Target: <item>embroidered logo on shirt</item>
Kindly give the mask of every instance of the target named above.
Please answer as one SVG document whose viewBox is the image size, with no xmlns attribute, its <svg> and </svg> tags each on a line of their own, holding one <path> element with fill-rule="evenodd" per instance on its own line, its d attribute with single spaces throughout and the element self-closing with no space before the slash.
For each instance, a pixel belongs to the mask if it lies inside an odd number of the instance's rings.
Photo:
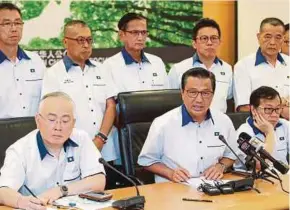
<svg viewBox="0 0 290 210">
<path fill-rule="evenodd" d="M 101 79 L 101 76 L 96 76 L 97 79 Z"/>
<path fill-rule="evenodd" d="M 64 85 L 65 84 L 73 83 L 74 82 L 70 79 L 65 79 L 64 81 Z"/>
<path fill-rule="evenodd" d="M 67 158 L 68 162 L 73 162 L 74 161 L 74 157 L 69 157 Z"/>
<path fill-rule="evenodd" d="M 225 75 L 225 72 L 220 72 L 221 75 Z"/>
<path fill-rule="evenodd" d="M 31 74 L 32 73 L 35 73 L 35 69 L 30 69 Z"/>
<path fill-rule="evenodd" d="M 157 73 L 153 73 L 153 76 L 156 77 L 159 75 Z"/>
<path fill-rule="evenodd" d="M 279 140 L 282 141 L 286 139 L 284 137 L 280 137 Z"/>
<path fill-rule="evenodd" d="M 214 132 L 214 136 L 219 136 L 219 132 Z"/>
</svg>

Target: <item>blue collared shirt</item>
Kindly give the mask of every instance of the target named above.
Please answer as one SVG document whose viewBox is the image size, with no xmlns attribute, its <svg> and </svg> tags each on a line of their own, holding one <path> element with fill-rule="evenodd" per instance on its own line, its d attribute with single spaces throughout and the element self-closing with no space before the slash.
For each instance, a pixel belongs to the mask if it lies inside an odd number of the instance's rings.
<svg viewBox="0 0 290 210">
<path fill-rule="evenodd" d="M 253 118 L 251 117 L 250 116 L 247 120 L 247 122 L 251 127 L 252 128 L 255 135 L 260 134 L 260 133 L 264 135 L 264 133 L 257 128 L 254 124 Z M 281 126 L 283 124 L 281 123 L 279 121 L 275 127 L 275 129 Z"/>
<path fill-rule="evenodd" d="M 77 64 L 70 58 L 66 55 L 65 55 L 63 59 L 63 60 L 65 67 L 66 71 L 68 72 L 72 66 L 78 66 L 78 64 Z M 95 67 L 95 66 L 88 58 L 85 62 L 86 65 L 90 66 Z"/>
<path fill-rule="evenodd" d="M 268 62 L 264 56 L 261 51 L 261 49 L 260 47 L 257 51 L 256 55 L 255 66 L 256 66 L 263 63 L 268 63 Z M 286 65 L 286 63 L 280 53 L 278 53 L 277 58 L 277 59 L 281 64 Z"/>
<path fill-rule="evenodd" d="M 193 56 L 192 63 L 193 61 L 192 65 L 195 66 L 193 65 L 197 62 L 202 63 L 202 62 L 199 58 L 198 54 L 196 52 Z M 221 60 L 217 57 L 215 57 L 214 62 L 216 64 L 220 63 L 220 65 L 223 65 L 223 61 Z"/>
<path fill-rule="evenodd" d="M 18 60 L 26 59 L 27 60 L 31 60 L 31 58 L 23 51 L 25 50 L 23 50 L 19 47 L 18 46 L 17 55 Z M 0 50 L 0 65 L 3 61 L 8 60 L 10 61 L 4 53 Z"/>
<path fill-rule="evenodd" d="M 124 59 L 126 65 L 129 65 L 133 63 L 138 63 L 137 61 L 133 59 L 131 55 L 129 54 L 125 48 L 122 48 L 121 52 Z M 146 56 L 145 55 L 143 49 L 141 52 L 141 62 L 143 63 L 148 62 L 146 63 L 150 63 L 150 62 Z"/>
<path fill-rule="evenodd" d="M 191 122 L 194 123 L 196 122 L 191 116 L 187 110 L 184 104 L 183 104 L 181 108 L 182 110 L 182 127 L 187 125 L 187 124 Z M 214 124 L 213 118 L 212 118 L 210 110 L 208 110 L 206 116 L 205 120 L 211 119 L 213 124 Z"/>
</svg>

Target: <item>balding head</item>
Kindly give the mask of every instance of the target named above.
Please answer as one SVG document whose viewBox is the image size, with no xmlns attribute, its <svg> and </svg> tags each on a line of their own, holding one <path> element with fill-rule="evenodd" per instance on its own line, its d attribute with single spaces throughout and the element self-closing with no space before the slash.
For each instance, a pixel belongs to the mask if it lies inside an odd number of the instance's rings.
<svg viewBox="0 0 290 210">
<path fill-rule="evenodd" d="M 35 117 L 36 121 L 37 127 L 40 131 L 41 135 L 46 146 L 51 147 L 57 147 L 61 148 L 66 140 L 69 138 L 73 129 L 75 122 L 75 107 L 74 103 L 70 97 L 66 94 L 62 92 L 53 92 L 44 96 L 41 101 L 39 107 L 39 111 Z"/>
<path fill-rule="evenodd" d="M 89 27 L 84 21 L 78 20 L 72 20 L 68 22 L 67 22 L 64 27 L 64 36 L 67 37 L 65 36 L 71 37 L 75 36 L 77 32 L 77 28 L 89 28 Z"/>
</svg>

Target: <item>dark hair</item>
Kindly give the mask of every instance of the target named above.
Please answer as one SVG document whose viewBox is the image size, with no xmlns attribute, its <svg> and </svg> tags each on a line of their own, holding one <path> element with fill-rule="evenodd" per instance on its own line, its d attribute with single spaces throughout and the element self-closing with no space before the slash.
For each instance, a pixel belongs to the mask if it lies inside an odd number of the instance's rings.
<svg viewBox="0 0 290 210">
<path fill-rule="evenodd" d="M 286 31 L 284 32 L 289 31 L 289 23 L 284 25 L 285 30 Z"/>
<path fill-rule="evenodd" d="M 192 35 L 192 39 L 195 40 L 197 36 L 199 30 L 205 27 L 211 27 L 217 29 L 219 37 L 221 37 L 221 32 L 219 24 L 214 20 L 209 18 L 203 18 L 199 20 L 195 25 L 193 29 Z"/>
<path fill-rule="evenodd" d="M 284 25 L 283 21 L 277 18 L 273 17 L 268 17 L 270 18 L 266 18 L 263 20 L 262 21 L 260 25 L 260 32 L 261 32 L 265 24 L 269 24 L 273 26 L 283 26 L 281 27 L 285 28 Z"/>
<path fill-rule="evenodd" d="M 22 19 L 22 14 L 20 9 L 15 5 L 9 2 L 2 2 L 4 3 L 0 3 L 0 11 L 3 10 L 16 10 L 20 15 Z"/>
<path fill-rule="evenodd" d="M 67 22 L 64 27 L 64 34 L 68 33 L 67 32 L 67 28 L 73 26 L 78 25 L 83 27 L 87 27 L 89 28 L 89 27 L 86 22 L 85 22 L 81 20 L 71 20 Z"/>
<path fill-rule="evenodd" d="M 252 92 L 250 98 L 250 105 L 254 106 L 256 109 L 260 104 L 260 100 L 263 99 L 267 99 L 271 100 L 276 98 L 278 95 L 280 102 L 281 103 L 282 103 L 281 98 L 278 92 L 274 89 L 270 87 L 266 86 L 261 86 Z"/>
<path fill-rule="evenodd" d="M 119 20 L 118 25 L 119 30 L 126 30 L 128 23 L 133 20 L 144 20 L 148 21 L 146 20 L 148 19 L 143 16 L 139 14 L 135 13 L 128 13 L 126 14 Z"/>
<path fill-rule="evenodd" d="M 199 67 L 195 67 L 186 71 L 182 76 L 181 82 L 181 86 L 182 90 L 184 90 L 187 80 L 190 77 L 194 77 L 206 79 L 209 78 L 211 81 L 211 83 L 213 91 L 214 93 L 216 86 L 216 82 L 215 75 L 211 72 L 203 68 Z"/>
</svg>

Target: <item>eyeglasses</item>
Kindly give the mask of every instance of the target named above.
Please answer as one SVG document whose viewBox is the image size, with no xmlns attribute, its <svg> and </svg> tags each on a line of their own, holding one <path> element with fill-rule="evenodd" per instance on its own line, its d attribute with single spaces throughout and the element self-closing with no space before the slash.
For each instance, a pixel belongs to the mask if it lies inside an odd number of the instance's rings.
<svg viewBox="0 0 290 210">
<path fill-rule="evenodd" d="M 70 124 L 72 120 L 69 116 L 65 116 L 60 119 L 59 120 L 56 116 L 52 115 L 51 115 L 47 118 L 43 117 L 40 113 L 37 114 L 43 119 L 52 127 L 56 126 L 58 122 L 64 127 L 68 127 Z"/>
<path fill-rule="evenodd" d="M 140 36 L 138 35 L 141 34 L 141 36 L 146 37 L 144 36 L 148 36 L 148 31 L 146 30 L 133 30 L 131 31 L 123 31 L 129 33 L 133 36 L 136 37 Z"/>
<path fill-rule="evenodd" d="M 188 96 L 188 97 L 192 98 L 196 98 L 200 93 L 202 95 L 200 96 L 204 99 L 207 99 L 211 97 L 213 93 L 212 91 L 199 91 L 189 90 L 185 90 Z"/>
<path fill-rule="evenodd" d="M 0 24 L 2 27 L 7 28 L 12 28 L 14 26 L 17 28 L 22 28 L 24 23 L 25 22 L 19 21 L 15 21 L 17 22 L 5 22 Z"/>
<path fill-rule="evenodd" d="M 283 36 L 282 35 L 278 35 L 274 36 L 270 34 L 267 34 L 263 36 L 263 38 L 265 42 L 270 42 L 268 41 L 272 40 L 273 37 L 274 39 L 274 41 L 277 42 L 281 42 L 283 40 Z"/>
<path fill-rule="evenodd" d="M 215 35 L 211 36 L 210 36 L 202 35 L 204 36 L 196 37 L 197 40 L 198 38 L 201 44 L 202 42 L 202 44 L 206 43 L 210 40 L 211 42 L 215 44 L 220 42 L 220 37 Z"/>
<path fill-rule="evenodd" d="M 93 41 L 92 37 L 86 37 L 88 38 L 84 37 L 80 37 L 82 36 L 75 38 L 68 37 L 64 37 L 67 39 L 77 41 L 78 44 L 81 45 L 85 45 L 87 42 L 89 46 L 90 45 L 94 42 Z"/>
<path fill-rule="evenodd" d="M 264 107 L 259 106 L 258 108 L 263 109 L 265 114 L 269 114 L 270 116 L 275 110 L 275 113 L 280 115 L 280 114 L 282 110 L 282 108 L 280 107 L 276 108 Z"/>
</svg>

